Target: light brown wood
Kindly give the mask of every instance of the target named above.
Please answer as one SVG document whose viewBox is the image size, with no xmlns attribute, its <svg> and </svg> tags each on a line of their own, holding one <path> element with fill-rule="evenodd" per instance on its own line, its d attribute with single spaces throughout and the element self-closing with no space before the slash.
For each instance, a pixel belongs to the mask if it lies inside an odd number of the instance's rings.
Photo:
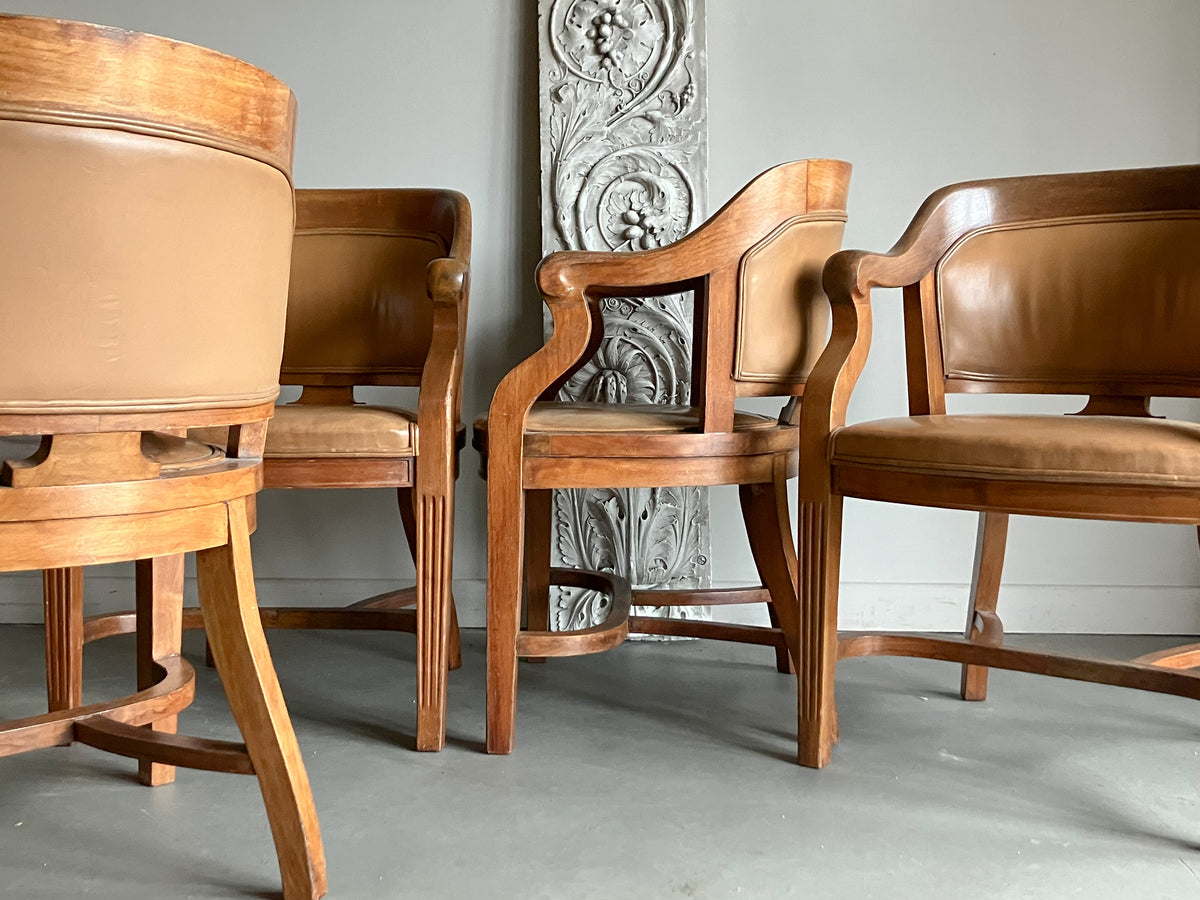
<svg viewBox="0 0 1200 900">
<path fill-rule="evenodd" d="M 82 659 L 84 640 L 83 615 L 83 570 L 75 567 L 50 569 L 43 571 L 43 587 L 45 626 L 46 666 L 49 711 L 69 710 L 82 705 Z"/>
<path fill-rule="evenodd" d="M 141 431 L 112 433 L 52 435 L 43 436 L 40 448 L 35 455 L 26 459 L 5 461 L 0 479 L 0 484 L 11 487 L 36 487 L 62 485 L 94 484 L 98 481 L 133 481 L 153 479 L 158 476 L 161 467 L 141 455 Z M 98 460 L 104 460 L 109 466 L 108 471 L 98 471 Z"/>
<path fill-rule="evenodd" d="M 552 492 L 548 490 L 526 491 L 525 535 L 525 590 L 526 628 L 531 631 L 550 632 L 551 626 L 550 590 L 552 523 Z M 526 657 L 526 661 L 532 663 L 544 663 L 547 657 Z"/>
<path fill-rule="evenodd" d="M 137 684 L 139 689 L 148 688 L 158 679 L 159 660 L 168 657 L 176 657 L 181 653 L 184 574 L 184 556 L 175 556 L 138 560 L 136 564 L 136 620 Z M 146 785 L 157 786 L 175 781 L 174 766 L 148 760 L 139 760 L 139 779 Z M 171 716 L 147 726 L 154 731 L 174 735 L 178 718 Z"/>
<path fill-rule="evenodd" d="M 185 736 L 160 731 L 152 732 L 118 722 L 103 716 L 96 716 L 75 723 L 74 736 L 76 741 L 111 753 L 139 759 L 139 770 L 146 771 L 156 768 L 169 771 L 172 778 L 176 766 L 223 772 L 233 774 L 255 775 L 254 769 L 244 744 Z M 165 783 L 161 781 L 149 781 L 153 785 Z"/>
<path fill-rule="evenodd" d="M 326 891 L 324 854 L 307 776 L 266 643 L 257 608 L 251 563 L 246 498 L 228 502 L 228 543 L 197 553 L 198 588 L 206 633 L 235 718 L 242 733 L 262 791 L 280 865 L 285 897 L 322 897 Z"/>
<path fill-rule="evenodd" d="M 1010 360 L 1025 360 L 1026 347 L 1013 345 L 995 371 L 948 371 L 943 360 L 996 338 L 957 330 L 962 305 L 946 312 L 948 260 L 981 235 L 990 240 L 970 245 L 998 253 L 1002 247 L 1035 246 L 1014 243 L 1012 235 L 1030 231 L 1045 249 L 1065 254 L 1095 252 L 1092 244 L 1069 237 L 1076 228 L 1141 229 L 1160 226 L 1154 260 L 1166 259 L 1164 234 L 1174 234 L 1179 254 L 1143 277 L 1155 281 L 1156 304 L 1130 302 L 1127 322 L 1113 323 L 1123 347 L 1149 346 L 1171 328 L 1158 312 L 1169 307 L 1174 315 L 1193 315 L 1198 273 L 1189 240 L 1200 212 L 1200 165 L 1173 168 L 1042 176 L 973 182 L 941 189 L 924 203 L 904 234 L 888 254 L 846 250 L 831 258 L 822 277 L 834 314 L 829 344 L 809 379 L 801 415 L 800 529 L 801 682 L 799 762 L 816 768 L 827 764 L 838 735 L 833 673 L 838 659 L 877 654 L 917 656 L 961 663 L 963 699 L 985 698 L 987 668 L 1003 668 L 1200 698 L 1200 677 L 1180 670 L 1200 665 L 1195 645 L 1150 654 L 1131 663 L 1077 658 L 1003 647 L 1003 627 L 995 613 L 1009 514 L 1200 524 L 1200 491 L 1184 478 L 1173 484 L 1129 476 L 1100 478 L 1083 467 L 1054 474 L 1012 466 L 1000 473 L 914 466 L 891 467 L 838 457 L 831 449 L 871 343 L 871 289 L 903 287 L 910 416 L 944 415 L 947 392 L 1076 393 L 1090 397 L 1080 415 L 1146 417 L 1150 396 L 1197 396 L 1200 382 L 1182 362 L 1169 374 L 1159 374 L 1139 362 L 1125 370 L 1119 353 L 1108 354 L 1090 371 L 1080 365 L 1060 369 L 1040 355 L 1023 370 Z M 844 496 L 898 503 L 980 511 L 980 522 L 966 633 L 962 640 L 898 634 L 837 635 L 841 503 Z M 1031 319 L 1029 293 L 1005 293 L 1003 278 L 990 279 L 986 266 L 995 261 L 1034 279 L 1038 274 L 1036 252 L 1020 258 L 972 257 L 971 279 L 955 282 L 955 290 L 992 292 L 968 295 L 977 308 L 1021 322 L 1028 340 L 1079 325 L 1101 336 L 1108 319 L 1071 313 L 1056 327 Z M 1048 277 L 1054 314 L 1073 308 L 1069 296 L 1093 302 L 1094 290 L 1073 293 L 1072 279 L 1093 278 L 1094 260 L 1064 257 Z M 1129 240 L 1125 251 L 1136 264 L 1115 251 L 1102 261 L 1114 271 L 1142 272 L 1146 241 Z M 1071 346 L 1070 355 L 1085 359 L 1091 347 Z M 1125 291 L 1115 302 L 1125 307 Z"/>
<path fill-rule="evenodd" d="M 1008 517 L 1005 513 L 980 512 L 976 548 L 965 634 L 968 640 L 998 647 L 1003 640 L 1003 625 L 996 613 L 1007 537 Z M 963 700 L 980 701 L 987 698 L 987 668 L 969 665 L 963 665 L 960 694 Z"/>
<path fill-rule="evenodd" d="M 324 855 L 308 784 L 259 628 L 252 585 L 248 546 L 254 495 L 262 484 L 261 444 L 277 388 L 258 371 L 281 337 L 265 325 L 249 341 L 259 353 L 229 350 L 246 331 L 235 314 L 249 294 L 267 323 L 283 318 L 291 217 L 290 169 L 296 101 L 284 84 L 247 63 L 192 45 L 101 26 L 0 14 L 0 119 L 9 151 L 9 134 L 31 142 L 32 151 L 7 155 L 2 178 L 41 186 L 6 209 L 0 305 L 10 326 L 34 324 L 51 339 L 33 349 L 32 379 L 7 381 L 0 397 L 0 435 L 42 435 L 41 447 L 30 459 L 9 461 L 0 482 L 0 572 L 43 569 L 47 627 L 47 675 L 51 712 L 0 724 L 0 756 L 77 741 L 138 759 L 143 780 L 153 785 L 170 781 L 177 766 L 257 773 L 276 835 L 286 900 L 315 900 L 325 892 Z M 179 655 L 182 553 L 200 551 L 201 602 L 210 617 L 222 679 L 247 746 L 176 736 L 176 718 L 194 696 L 194 671 Z M 81 698 L 81 648 L 88 639 L 136 630 L 138 634 L 137 692 L 84 705 Z M 138 560 L 137 615 L 83 619 L 81 566 Z M 142 455 L 143 433 L 159 430 L 179 436 L 201 425 L 230 428 L 230 452 L 171 467 Z M 224 221 L 166 201 L 125 206 L 124 198 L 175 197 L 175 189 L 251 198 Z M 158 344 L 211 359 L 207 341 L 221 342 L 221 367 L 187 371 L 186 388 L 158 375 Z M 255 232 L 252 266 L 232 265 L 216 238 L 238 230 Z M 202 295 L 210 329 L 162 331 L 163 303 L 171 321 L 185 321 Z M 118 284 L 120 328 L 113 331 L 80 283 L 102 298 Z M 196 271 L 235 275 L 226 282 L 179 276 L 164 293 L 163 270 L 195 262 Z M 137 242 L 161 225 L 178 255 L 165 262 Z M 37 225 L 36 215 L 59 223 L 77 220 L 85 206 L 89 231 L 64 237 Z M 80 255 L 77 248 L 104 233 L 103 252 Z M 20 349 L 20 329 L 9 328 L 8 355 Z M 59 295 L 41 279 L 45 270 L 67 288 Z M 98 346 L 109 356 L 98 361 L 78 349 Z M 56 193 L 48 187 L 69 174 L 71 189 Z M 154 191 L 146 191 L 142 172 L 157 173 Z M 128 345 L 113 336 L 118 332 L 142 336 Z M 95 177 L 95 158 L 113 162 Z M 105 326 L 102 334 L 88 331 L 94 320 Z M 169 174 L 154 167 L 169 158 Z"/>
<path fill-rule="evenodd" d="M 263 425 L 252 423 L 231 430 L 225 446 L 228 454 L 266 455 L 261 469 L 262 487 L 274 489 L 395 489 L 407 545 L 418 572 L 414 591 L 350 604 L 346 608 L 262 608 L 261 625 L 273 628 L 369 629 L 404 631 L 417 634 L 418 678 L 417 749 L 438 751 L 445 742 L 446 670 L 461 667 L 461 647 L 457 616 L 451 591 L 454 485 L 464 433 L 461 418 L 462 363 L 468 305 L 471 217 L 468 200 L 454 191 L 416 189 L 352 190 L 324 189 L 297 191 L 297 234 L 360 234 L 368 239 L 384 234 L 428 233 L 445 254 L 414 275 L 422 283 L 425 297 L 404 299 L 429 313 L 431 334 L 425 358 L 405 367 L 390 366 L 346 372 L 288 368 L 289 347 L 285 340 L 283 382 L 304 386 L 298 404 L 311 407 L 352 405 L 354 385 L 418 385 L 417 446 L 412 456 L 316 455 L 272 455 Z M 399 335 L 415 325 L 388 314 L 386 324 Z M 201 627 L 196 611 L 187 611 L 183 618 L 185 628 Z M 324 315 L 343 299 L 330 295 Z M 95 631 L 109 626 L 92 622 Z M 416 612 L 404 609 L 415 602 Z"/>
<path fill-rule="evenodd" d="M 144 725 L 177 713 L 188 706 L 194 697 L 194 672 L 190 664 L 181 658 L 163 660 L 161 679 L 150 688 L 119 698 L 15 720 L 0 722 L 0 758 L 42 748 L 69 745 L 74 739 L 74 730 L 77 722 L 101 715 L 131 725 Z"/>
<path fill-rule="evenodd" d="M 453 500 L 463 428 L 460 421 L 462 369 L 468 303 L 472 213 L 466 197 L 451 191 L 393 189 L 389 190 L 302 190 L 297 192 L 297 234 L 333 229 L 348 234 L 377 235 L 380 229 L 415 230 L 435 235 L 445 255 L 430 262 L 426 272 L 417 274 L 424 282 L 432 330 L 427 353 L 419 365 L 352 372 L 289 370 L 286 344 L 283 382 L 305 385 L 299 402 L 311 406 L 352 404 L 354 385 L 418 385 L 416 453 L 409 457 L 334 456 L 274 457 L 267 446 L 264 487 L 288 489 L 365 488 L 397 488 L 401 520 L 417 572 L 415 625 L 418 663 L 417 750 L 440 750 L 445 740 L 447 670 L 461 667 L 460 637 L 452 593 Z M 394 604 L 353 604 L 342 613 L 327 608 L 316 615 L 292 608 L 262 617 L 266 627 L 366 628 L 374 619 L 379 629 L 411 631 L 412 614 L 398 615 Z M 409 327 L 395 315 L 388 318 L 392 329 Z M 341 298 L 329 297 L 331 307 Z"/>
<path fill-rule="evenodd" d="M 487 752 L 508 754 L 514 746 L 517 656 L 544 657 L 595 652 L 613 646 L 622 632 L 605 622 L 603 635 L 544 631 L 549 614 L 546 591 L 563 576 L 549 573 L 549 489 L 731 485 L 741 485 L 743 513 L 760 580 L 757 586 L 735 590 L 637 591 L 639 602 L 675 606 L 722 602 L 768 602 L 774 627 L 764 628 L 631 618 L 626 628 L 664 634 L 688 634 L 772 646 L 779 670 L 789 671 L 798 633 L 797 558 L 787 511 L 786 481 L 797 474 L 799 434 L 793 401 L 807 390 L 799 367 L 741 377 L 735 361 L 743 326 L 741 311 L 754 298 L 774 297 L 769 288 L 777 286 L 787 308 L 773 313 L 814 312 L 824 301 L 802 289 L 804 266 L 819 269 L 829 252 L 821 241 L 771 269 L 753 289 L 744 287 L 749 260 L 789 228 L 834 228 L 800 234 L 841 235 L 850 165 L 832 160 L 806 160 L 779 166 L 759 176 L 695 232 L 672 245 L 636 252 L 563 252 L 545 257 L 537 271 L 538 288 L 554 322 L 547 343 L 504 376 L 495 393 L 487 419 L 477 424 L 474 443 L 483 458 L 488 487 L 488 647 Z M 698 426 L 662 433 L 563 427 L 541 432 L 527 421 L 534 402 L 553 400 L 559 388 L 595 354 L 604 337 L 600 301 L 612 297 L 645 297 L 690 291 L 694 300 L 694 338 L 690 398 Z M 788 399 L 779 420 L 768 427 L 735 428 L 735 401 L 738 396 L 774 396 Z M 796 345 L 813 339 L 811 334 L 796 334 Z"/>
<path fill-rule="evenodd" d="M 58 113 L 66 122 L 83 124 L 100 119 L 128 122 L 146 129 L 158 129 L 170 136 L 204 143 L 257 158 L 290 175 L 297 101 L 285 84 L 242 60 L 187 43 L 106 26 L 53 19 L 5 15 L 6 64 L 0 74 L 0 95 L 4 105 L 20 109 L 37 108 Z M 67 58 L 56 52 L 64 43 L 74 49 Z M 127 64 L 136 57 L 138 65 Z"/>
<path fill-rule="evenodd" d="M 631 591 L 628 581 L 612 574 L 560 568 L 552 568 L 547 573 L 548 583 L 603 592 L 610 597 L 610 605 L 605 621 L 596 625 L 570 631 L 526 630 L 516 636 L 515 654 L 519 656 L 544 659 L 549 657 L 581 655 L 605 651 L 623 643 L 629 634 L 630 622 Z"/>
</svg>

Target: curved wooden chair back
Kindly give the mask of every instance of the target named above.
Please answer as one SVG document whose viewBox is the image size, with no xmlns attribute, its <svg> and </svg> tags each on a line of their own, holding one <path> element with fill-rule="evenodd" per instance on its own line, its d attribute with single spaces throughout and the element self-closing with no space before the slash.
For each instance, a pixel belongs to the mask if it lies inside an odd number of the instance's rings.
<svg viewBox="0 0 1200 900">
<path fill-rule="evenodd" d="M 427 268 L 434 259 L 445 258 L 469 260 L 470 231 L 457 226 L 470 215 L 464 212 L 465 199 L 451 191 L 414 189 L 306 190 L 297 191 L 297 217 L 286 334 L 281 377 L 284 383 L 302 385 L 419 385 L 432 340 L 433 309 L 428 290 Z"/>
<path fill-rule="evenodd" d="M 488 751 L 508 753 L 514 744 L 516 659 L 596 653 L 621 643 L 630 631 L 750 642 L 774 647 L 779 671 L 790 671 L 795 619 L 795 550 L 788 520 L 786 483 L 798 467 L 797 401 L 826 340 L 830 309 L 819 278 L 824 262 L 841 244 L 851 166 L 842 161 L 815 159 L 781 164 L 759 175 L 694 232 L 664 247 L 626 252 L 567 251 L 548 255 L 537 268 L 538 286 L 555 324 L 546 345 L 511 370 L 497 388 L 488 416 L 476 423 L 475 443 L 486 460 L 489 496 L 488 635 Z M 551 569 L 551 489 L 666 488 L 737 484 L 745 525 L 761 582 L 748 588 L 652 587 L 636 590 L 604 560 L 591 560 L 594 571 Z M 693 342 L 689 407 L 556 401 L 559 389 L 595 357 L 604 340 L 603 300 L 615 297 L 641 298 L 691 292 L 693 303 Z M 573 631 L 550 631 L 550 584 L 594 589 L 612 595 L 605 622 Z M 647 606 L 765 603 L 772 627 L 749 627 L 685 619 L 629 615 L 630 603 Z M 788 397 L 781 415 L 769 417 L 734 411 L 740 396 Z"/>
<path fill-rule="evenodd" d="M 0 15 L 0 194 L 5 200 L 0 229 L 0 436 L 42 435 L 41 447 L 29 457 L 0 437 L 6 461 L 0 483 L 0 571 L 44 568 L 49 713 L 0 724 L 0 756 L 77 741 L 139 760 L 140 776 L 149 785 L 171 781 L 177 765 L 256 775 L 266 803 L 287 900 L 314 900 L 325 893 L 324 857 L 311 791 L 258 619 L 248 550 L 265 428 L 277 394 L 293 224 L 291 164 L 296 104 L 288 87 L 267 73 L 217 52 L 153 36 L 81 23 Z M 194 695 L 194 672 L 180 654 L 183 567 L 179 553 L 197 552 L 198 589 L 206 630 L 244 744 L 177 736 L 176 715 Z M 81 655 L 85 640 L 137 630 L 139 691 L 127 697 L 83 705 Z M 138 592 L 138 613 L 83 622 L 81 565 L 136 559 L 139 578 L 155 589 Z M 227 454 L 181 437 L 188 426 L 230 425 Z"/>
<path fill-rule="evenodd" d="M 905 303 L 912 397 L 918 411 L 946 392 L 1056 393 L 1128 398 L 1135 404 L 1151 396 L 1200 396 L 1200 365 L 1191 338 L 1200 325 L 1200 186 L 1196 167 L 976 181 L 939 190 L 925 203 L 897 248 L 928 247 L 934 263 L 911 282 Z"/>
<path fill-rule="evenodd" d="M 454 481 L 461 442 L 461 387 L 469 288 L 472 211 L 464 195 L 446 189 L 301 189 L 296 192 L 297 212 L 281 376 L 283 383 L 304 386 L 298 402 L 280 405 L 265 444 L 264 483 L 268 489 L 395 488 L 407 543 L 417 568 L 417 585 L 338 608 L 272 607 L 264 611 L 264 622 L 271 627 L 392 629 L 418 634 L 418 749 L 441 749 L 445 736 L 446 669 L 461 665 L 456 613 L 451 596 Z M 418 386 L 416 410 L 355 403 L 355 386 Z M 200 624 L 190 610 L 186 622 Z"/>
<path fill-rule="evenodd" d="M 1195 464 L 1200 426 L 1150 417 L 1152 396 L 1200 397 L 1200 359 L 1194 351 L 1200 303 L 1200 165 L 985 180 L 954 185 L 931 194 L 890 252 L 843 251 L 830 260 L 822 277 L 834 310 L 831 343 L 814 370 L 801 419 L 801 455 L 821 462 L 802 469 L 800 490 L 801 644 L 805 648 L 799 707 L 801 763 L 825 766 L 838 733 L 832 683 L 838 659 L 877 654 L 920 656 L 963 663 L 961 697 L 984 700 L 989 666 L 1200 697 L 1200 675 L 1181 671 L 1200 664 L 1200 644 L 1126 661 L 1093 660 L 1003 646 L 1003 627 L 996 610 L 1010 514 L 1199 524 Z M 837 611 L 842 497 L 980 511 L 967 625 L 961 639 L 903 634 L 837 635 Z M 910 416 L 844 426 L 847 405 L 871 341 L 871 292 L 874 287 L 903 288 Z M 1078 416 L 946 414 L 946 393 L 1084 394 L 1089 398 Z"/>
<path fill-rule="evenodd" d="M 163 413 L 182 424 L 188 411 L 259 408 L 276 397 L 293 218 L 290 167 L 296 101 L 286 86 L 247 64 L 191 45 L 77 23 L 9 16 L 3 20 L 6 62 L 0 73 L 0 188 L 6 200 L 0 224 L 0 300 L 7 324 L 0 332 L 0 431 L 21 430 L 13 416 L 29 415 L 32 434 L 47 431 L 42 416 L 55 415 L 54 429 L 76 431 L 153 427 Z M 96 418 L 146 415 L 144 422 Z M 215 412 L 194 417 L 212 422 Z M 69 43 L 70 55 L 55 51 Z"/>
</svg>

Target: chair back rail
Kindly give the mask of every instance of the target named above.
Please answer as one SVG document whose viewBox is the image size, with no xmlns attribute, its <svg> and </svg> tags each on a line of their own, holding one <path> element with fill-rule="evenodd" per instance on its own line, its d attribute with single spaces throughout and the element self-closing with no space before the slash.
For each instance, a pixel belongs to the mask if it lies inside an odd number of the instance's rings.
<svg viewBox="0 0 1200 900">
<path fill-rule="evenodd" d="M 594 300 L 615 296 L 644 297 L 687 291 L 695 293 L 691 405 L 701 411 L 701 429 L 706 432 L 732 431 L 736 396 L 798 396 L 826 341 L 830 310 L 819 279 L 825 260 L 841 246 L 851 165 L 837 160 L 817 159 L 797 161 L 774 167 L 755 178 L 697 230 L 672 245 L 634 253 L 560 252 L 546 258 L 539 269 L 539 284 L 549 304 L 559 295 L 582 294 L 593 301 L 592 331 L 583 354 L 551 386 L 563 384 L 596 350 L 599 334 Z"/>
<path fill-rule="evenodd" d="M 112 28 L 3 15 L 0 24 L 6 62 L 0 69 L 0 188 L 6 206 L 0 224 L 0 303 L 6 324 L 0 331 L 0 432 L 134 430 L 169 421 L 179 427 L 194 410 L 198 420 L 244 421 L 248 409 L 264 416 L 276 394 L 293 220 L 290 168 L 295 99 L 285 85 L 242 61 L 190 45 Z M 139 66 L 117 64 L 137 52 Z M 65 41 L 72 53 L 52 52 Z M 180 77 L 178 65 L 198 76 Z"/>
<path fill-rule="evenodd" d="M 465 197 L 452 191 L 417 189 L 306 190 L 296 191 L 297 221 L 281 379 L 287 384 L 316 386 L 381 385 L 419 385 L 429 352 L 434 325 L 429 266 L 436 259 L 470 260 L 470 215 Z"/>
<path fill-rule="evenodd" d="M 1200 396 L 1200 356 L 1196 355 L 1194 335 L 1200 332 L 1200 166 L 990 180 L 948 187 L 928 200 L 897 247 L 924 248 L 926 260 L 904 292 L 912 412 L 945 411 L 940 395 L 949 392 L 1078 393 L 1099 397 Z"/>
</svg>

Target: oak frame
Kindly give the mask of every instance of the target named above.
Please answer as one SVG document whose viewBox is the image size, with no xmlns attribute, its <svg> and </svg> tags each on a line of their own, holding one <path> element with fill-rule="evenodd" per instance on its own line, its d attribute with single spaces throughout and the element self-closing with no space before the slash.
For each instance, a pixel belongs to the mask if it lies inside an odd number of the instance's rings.
<svg viewBox="0 0 1200 900">
<path fill-rule="evenodd" d="M 941 189 L 928 198 L 890 252 L 843 251 L 829 260 L 822 278 L 834 312 L 831 340 L 812 374 L 801 417 L 801 453 L 808 462 L 799 475 L 800 606 L 801 652 L 798 759 L 805 766 L 827 765 L 838 734 L 833 682 L 838 659 L 868 655 L 920 656 L 963 663 L 961 694 L 967 701 L 984 699 L 988 666 L 1140 688 L 1200 699 L 1200 676 L 1177 671 L 1200 663 L 1194 647 L 1162 652 L 1124 664 L 1002 647 L 1003 629 L 996 610 L 1009 514 L 1200 524 L 1200 493 L 1192 489 L 1167 490 L 1130 484 L 1095 486 L 1022 478 L 970 477 L 874 470 L 829 460 L 831 438 L 844 424 L 849 398 L 865 363 L 871 338 L 871 290 L 902 287 L 910 416 L 946 415 L 945 395 L 950 392 L 1081 393 L 1090 397 L 1081 414 L 1146 416 L 1150 396 L 1200 396 L 1200 386 L 1182 380 L 1170 384 L 1154 379 L 1004 381 L 949 378 L 943 370 L 935 272 L 940 260 L 966 236 L 992 226 L 1064 218 L 1200 210 L 1200 166 L 1055 175 L 970 182 Z M 849 497 L 981 511 L 967 627 L 963 639 L 882 633 L 838 635 L 837 624 L 842 498 Z"/>
<path fill-rule="evenodd" d="M 286 899 L 316 898 L 326 893 L 324 853 L 309 783 L 257 616 L 248 540 L 262 476 L 261 449 L 271 402 L 198 403 L 171 395 L 149 410 L 134 400 L 97 401 L 81 412 L 77 395 L 44 412 L 20 410 L 31 398 L 19 396 L 0 418 L 0 435 L 42 435 L 41 447 L 31 458 L 6 460 L 0 480 L 0 571 L 44 570 L 49 713 L 0 723 L 0 756 L 78 742 L 137 759 L 144 782 L 158 785 L 172 778 L 177 765 L 257 776 L 274 839 Z M 287 85 L 243 61 L 188 44 L 109 27 L 36 17 L 0 15 L 6 61 L 0 76 L 0 120 L 80 129 L 71 136 L 123 133 L 182 142 L 242 156 L 275 170 L 290 193 L 296 102 Z M 137 559 L 139 568 L 158 572 L 161 562 L 197 551 L 202 616 L 243 744 L 174 735 L 176 714 L 193 699 L 195 673 L 179 652 L 181 597 L 138 595 L 139 645 L 146 647 L 135 694 L 83 706 L 79 670 L 84 637 L 81 565 Z M 142 433 L 216 424 L 229 426 L 232 439 L 226 456 L 196 468 L 170 472 L 141 452 Z M 282 308 L 282 282 L 273 300 Z"/>
<path fill-rule="evenodd" d="M 352 406 L 356 384 L 418 387 L 417 428 L 420 448 L 409 456 L 272 456 L 268 445 L 263 459 L 265 489 L 395 488 L 398 507 L 408 549 L 418 569 L 416 586 L 384 593 L 341 607 L 259 607 L 265 628 L 392 630 L 417 634 L 418 708 L 416 750 L 439 751 L 445 744 L 447 671 L 461 667 L 460 635 L 452 593 L 454 488 L 465 431 L 461 422 L 461 390 L 470 280 L 471 210 L 467 198 L 456 191 L 415 188 L 382 189 L 297 189 L 296 235 L 334 228 L 346 234 L 427 231 L 436 235 L 445 253 L 427 265 L 425 287 L 431 310 L 431 337 L 425 357 L 388 370 L 346 372 L 289 370 L 285 361 L 280 382 L 303 387 L 297 406 Z M 126 632 L 134 627 L 134 619 L 128 612 L 88 620 L 89 634 Z M 199 609 L 188 607 L 183 612 L 183 629 L 203 627 Z M 158 589 L 182 592 L 182 574 Z M 139 592 L 143 581 L 151 573 L 138 571 Z"/>
<path fill-rule="evenodd" d="M 803 376 L 737 381 L 734 361 L 740 266 L 746 255 L 794 223 L 844 221 L 850 164 L 831 160 L 805 160 L 776 167 L 759 176 L 696 231 L 673 244 L 656 249 L 628 252 L 559 252 L 544 258 L 536 273 L 538 289 L 553 318 L 553 331 L 543 346 L 508 373 L 497 388 L 487 418 L 477 423 L 474 438 L 488 483 L 488 646 L 487 751 L 511 753 L 514 739 L 518 656 L 572 655 L 603 651 L 621 642 L 629 630 L 753 642 L 775 647 L 779 670 L 789 672 L 796 630 L 796 560 L 786 500 L 786 480 L 796 474 L 798 459 L 797 399 L 806 391 Z M 605 573 L 614 600 L 606 623 L 579 632 L 549 631 L 549 586 L 565 576 L 550 570 L 550 489 L 568 487 L 620 487 L 739 484 L 745 524 L 763 584 L 744 590 L 632 591 L 624 580 Z M 692 404 L 697 429 L 665 434 L 558 432 L 548 435 L 531 432 L 526 423 L 536 401 L 552 402 L 561 386 L 594 355 L 604 334 L 599 300 L 608 297 L 644 297 L 690 291 L 695 299 Z M 769 628 L 626 617 L 630 597 L 634 603 L 688 605 L 767 601 L 774 625 Z M 783 396 L 789 401 L 772 428 L 734 430 L 736 396 Z M 520 627 L 523 587 L 526 597 L 528 629 Z"/>
</svg>

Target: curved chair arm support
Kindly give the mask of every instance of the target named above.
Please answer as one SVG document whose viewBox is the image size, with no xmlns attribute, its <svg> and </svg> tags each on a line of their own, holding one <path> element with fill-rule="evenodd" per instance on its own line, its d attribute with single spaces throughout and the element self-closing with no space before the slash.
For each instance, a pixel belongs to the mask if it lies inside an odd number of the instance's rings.
<svg viewBox="0 0 1200 900">
<path fill-rule="evenodd" d="M 418 401 L 418 452 L 424 459 L 452 459 L 456 432 L 460 420 L 461 386 L 470 274 L 470 267 L 459 259 L 439 258 L 431 261 L 427 268 L 427 291 L 433 306 L 431 343 L 422 375 Z M 419 471 L 427 471 L 430 466 L 422 465 Z"/>
<path fill-rule="evenodd" d="M 541 347 L 510 371 L 501 381 L 495 392 L 489 413 L 489 446 L 494 447 L 499 435 L 514 437 L 519 442 L 526 416 L 533 403 L 586 353 L 591 343 L 594 320 L 591 305 L 581 291 L 568 288 L 561 294 L 543 293 L 543 300 L 551 312 L 553 328 L 549 338 Z"/>
<path fill-rule="evenodd" d="M 817 463 L 827 459 L 829 435 L 844 424 L 849 398 L 865 364 L 872 336 L 872 318 L 869 283 L 863 288 L 862 268 L 865 262 L 885 257 L 860 251 L 841 251 L 827 261 L 823 275 L 823 285 L 831 305 L 831 327 L 829 340 L 806 382 L 804 398 L 800 410 L 800 458 L 812 461 L 800 469 L 800 496 L 820 497 L 827 494 L 829 487 L 829 467 Z"/>
<path fill-rule="evenodd" d="M 962 235 L 993 220 L 1002 201 L 993 183 L 956 185 L 939 191 L 927 199 L 895 245 L 886 254 L 849 249 L 833 254 L 824 267 L 822 282 L 832 308 L 830 340 L 807 381 L 801 412 L 801 449 L 809 459 L 826 457 L 830 433 L 843 425 L 850 396 L 866 361 L 871 339 L 872 323 L 870 296 L 873 287 L 906 287 L 919 283 Z M 802 492 L 806 479 L 820 479 L 812 485 L 819 492 L 828 482 L 828 467 L 810 466 L 801 472 Z"/>
<path fill-rule="evenodd" d="M 692 241 L 690 236 L 664 247 L 641 251 L 560 251 L 547 255 L 538 266 L 536 275 L 538 287 L 544 297 L 566 294 L 573 291 L 597 297 L 636 296 L 659 296 L 688 290 L 692 284 L 710 273 L 710 255 L 691 252 Z"/>
</svg>

